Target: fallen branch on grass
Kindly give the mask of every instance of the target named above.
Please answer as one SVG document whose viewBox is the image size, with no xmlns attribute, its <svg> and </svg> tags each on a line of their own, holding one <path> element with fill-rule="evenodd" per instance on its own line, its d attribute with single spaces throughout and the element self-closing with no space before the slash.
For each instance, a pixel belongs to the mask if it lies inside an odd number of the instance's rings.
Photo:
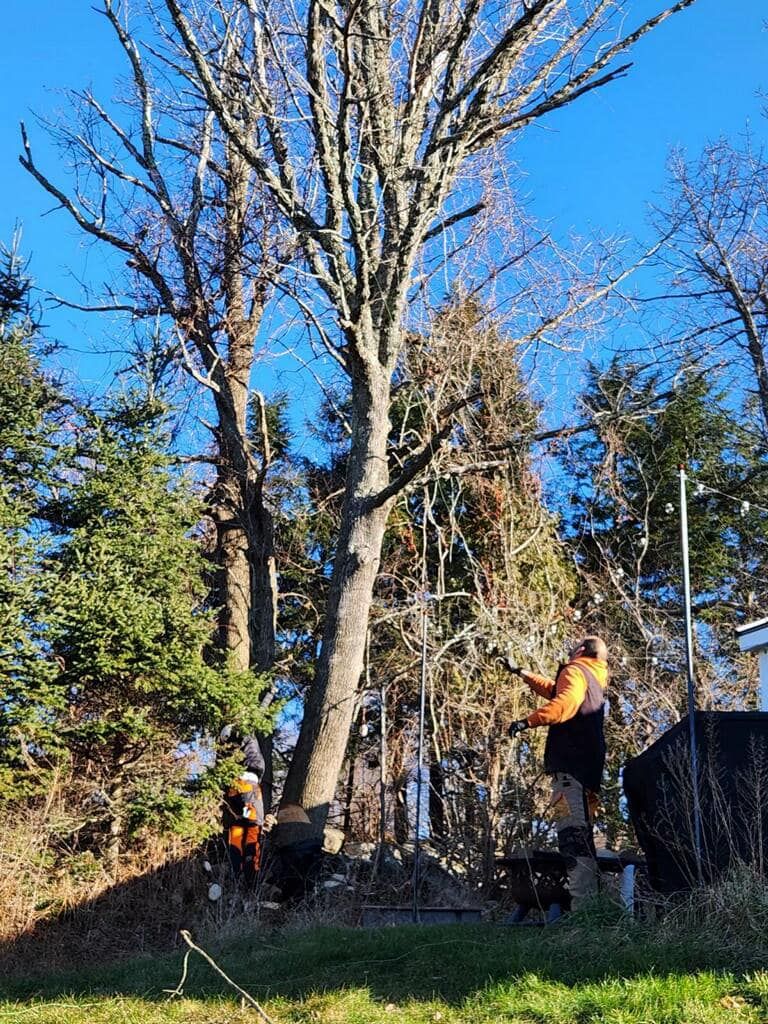
<svg viewBox="0 0 768 1024">
<path fill-rule="evenodd" d="M 176 988 L 169 992 L 169 999 L 183 995 L 183 987 L 187 977 L 189 956 L 191 951 L 198 953 L 230 987 L 238 993 L 245 1004 L 250 1005 L 259 1015 L 266 1024 L 276 1024 L 255 999 L 228 976 L 206 951 L 194 943 L 189 931 L 181 929 L 180 934 L 189 948 L 184 957 L 182 976 Z"/>
</svg>

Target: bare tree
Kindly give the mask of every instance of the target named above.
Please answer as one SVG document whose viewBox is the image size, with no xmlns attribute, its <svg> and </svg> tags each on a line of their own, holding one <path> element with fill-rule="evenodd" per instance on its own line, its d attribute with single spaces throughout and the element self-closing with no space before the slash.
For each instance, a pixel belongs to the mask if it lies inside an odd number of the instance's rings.
<svg viewBox="0 0 768 1024">
<path fill-rule="evenodd" d="M 688 165 L 680 153 L 672 161 L 673 194 L 669 209 L 659 217 L 661 230 L 670 237 L 662 252 L 662 263 L 669 272 L 674 289 L 664 300 L 676 299 L 681 308 L 676 311 L 676 321 L 682 324 L 689 347 L 693 346 L 701 355 L 708 351 L 721 363 L 720 373 L 746 402 L 745 413 L 751 406 L 756 413 L 754 420 L 764 445 L 768 432 L 768 165 L 763 154 L 754 150 L 748 142 L 739 148 L 723 140 L 708 146 L 696 164 Z"/>
<path fill-rule="evenodd" d="M 666 18 L 694 2 L 681 0 L 618 39 L 613 21 L 627 5 L 606 0 L 592 4 L 555 0 L 499 5 L 473 0 L 448 6 L 420 0 L 387 5 L 370 0 L 345 4 L 219 0 L 207 6 L 209 27 L 224 41 L 234 20 L 247 11 L 250 31 L 242 47 L 236 89 L 221 75 L 219 48 L 202 39 L 185 11 L 197 6 L 166 0 L 165 5 L 193 63 L 199 86 L 222 126 L 297 233 L 308 274 L 333 311 L 338 335 L 325 334 L 327 350 L 348 376 L 351 390 L 351 438 L 342 519 L 318 664 L 284 796 L 307 807 L 317 822 L 324 818 L 342 765 L 363 658 L 365 630 L 387 517 L 396 495 L 416 477 L 451 432 L 453 409 L 444 410 L 424 448 L 404 466 L 390 473 L 387 452 L 392 375 L 406 338 L 407 307 L 417 261 L 426 248 L 450 245 L 451 234 L 472 218 L 482 202 L 477 183 L 481 164 L 499 143 L 532 122 L 625 74 L 629 65 L 615 66 L 615 59 Z M 239 97 L 243 91 L 255 98 L 245 119 Z M 257 138 L 250 129 L 254 120 L 261 128 Z"/>
<path fill-rule="evenodd" d="M 159 359 L 160 370 L 180 363 L 215 409 L 215 423 L 205 425 L 212 432 L 214 477 L 208 509 L 215 525 L 216 579 L 214 599 L 219 607 L 220 645 L 237 671 L 268 670 L 274 659 L 276 596 L 272 515 L 265 489 L 271 458 L 264 397 L 251 386 L 257 338 L 266 304 L 291 250 L 279 230 L 269 196 L 234 142 L 221 134 L 214 113 L 189 89 L 190 64 L 157 18 L 145 43 L 130 28 L 119 0 L 104 0 L 102 10 L 128 61 L 128 84 L 118 105 L 102 102 L 89 90 L 71 93 L 75 116 L 71 125 L 47 125 L 71 163 L 71 184 L 60 187 L 36 163 L 28 133 L 22 124 L 23 166 L 63 208 L 85 235 L 123 254 L 129 274 L 104 288 L 98 298 L 77 308 L 122 313 L 139 322 L 156 322 L 171 336 Z M 236 116 L 238 94 L 244 132 L 257 131 L 256 124 L 246 127 L 256 102 L 237 72 L 242 38 L 234 21 L 218 52 L 218 83 L 230 97 L 232 116 Z"/>
</svg>

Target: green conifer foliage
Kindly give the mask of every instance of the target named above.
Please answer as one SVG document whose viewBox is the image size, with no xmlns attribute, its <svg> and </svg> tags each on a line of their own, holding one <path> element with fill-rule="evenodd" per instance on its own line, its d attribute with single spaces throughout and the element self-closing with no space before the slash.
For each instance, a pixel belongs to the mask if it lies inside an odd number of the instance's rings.
<svg viewBox="0 0 768 1024">
<path fill-rule="evenodd" d="M 58 417 L 63 401 L 57 389 L 40 369 L 40 341 L 32 314 L 29 279 L 14 247 L 0 250 L 0 796 L 14 794 L 17 770 L 24 770 L 26 737 L 51 733 L 51 715 L 40 710 L 57 703 L 52 682 L 54 666 L 40 656 L 45 627 L 42 615 L 40 562 L 47 540 L 36 527 L 34 516 L 43 490 L 50 481 L 56 459 L 55 437 Z M 26 779 L 26 790 L 35 789 L 35 777 Z"/>
<path fill-rule="evenodd" d="M 245 728 L 266 727 L 258 702 L 260 681 L 250 673 L 236 673 L 205 658 L 215 621 L 205 606 L 204 562 L 194 535 L 201 511 L 183 480 L 172 479 L 162 431 L 152 419 L 145 424 L 124 416 L 93 422 L 88 431 L 88 455 L 80 460 L 80 475 L 69 496 L 67 514 L 72 530 L 49 560 L 45 599 L 48 621 L 46 644 L 58 668 L 56 684 L 62 705 L 58 708 L 58 747 L 104 797 L 110 835 L 122 835 L 128 818 L 137 825 L 150 816 L 178 806 L 180 787 L 189 773 L 201 738 L 220 727 L 224 718 L 233 718 Z"/>
<path fill-rule="evenodd" d="M 238 672 L 213 651 L 215 609 L 209 608 L 206 568 L 197 534 L 203 510 L 169 456 L 168 411 L 158 399 L 130 393 L 101 414 L 77 408 L 46 375 L 43 347 L 31 315 L 28 280 L 14 252 L 5 252 L 0 267 L 0 793 L 18 805 L 56 788 L 59 811 L 51 829 L 73 849 L 87 847 L 115 864 L 127 838 L 144 825 L 198 832 L 206 825 L 187 796 L 191 783 L 201 790 L 216 788 L 219 778 L 210 765 L 210 736 L 231 720 L 245 730 L 270 728 L 258 698 L 265 681 L 250 672 Z"/>
</svg>

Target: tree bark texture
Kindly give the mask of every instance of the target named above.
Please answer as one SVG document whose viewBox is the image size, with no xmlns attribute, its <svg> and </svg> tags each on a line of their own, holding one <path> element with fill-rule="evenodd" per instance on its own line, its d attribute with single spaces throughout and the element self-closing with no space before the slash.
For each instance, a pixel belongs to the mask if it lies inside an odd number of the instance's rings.
<svg viewBox="0 0 768 1024">
<path fill-rule="evenodd" d="M 353 406 L 352 440 L 348 466 L 342 522 L 328 598 L 322 644 L 315 677 L 306 699 L 302 726 L 285 785 L 283 802 L 303 805 L 317 827 L 322 827 L 337 786 L 349 737 L 359 680 L 363 669 L 367 623 L 390 504 L 377 505 L 371 501 L 388 483 L 387 459 L 390 389 L 388 374 L 369 375 L 367 385 L 359 387 Z"/>
<path fill-rule="evenodd" d="M 253 461 L 247 423 L 249 391 L 248 382 L 253 354 L 251 336 L 244 340 L 230 339 L 228 366 L 223 370 L 224 394 L 218 396 L 220 466 L 212 497 L 212 514 L 217 530 L 217 594 L 219 606 L 219 634 L 222 649 L 230 655 L 236 668 L 242 671 L 252 668 L 258 672 L 268 671 L 274 659 L 276 604 L 276 585 L 273 520 L 263 496 L 263 473 L 259 475 Z"/>
<path fill-rule="evenodd" d="M 275 558 L 273 516 L 265 501 L 264 484 L 270 460 L 268 437 L 262 436 L 261 470 L 255 464 L 248 422 L 253 346 L 251 327 L 241 320 L 230 332 L 227 363 L 222 372 L 222 387 L 217 396 L 220 462 L 217 481 L 213 491 L 211 511 L 217 532 L 216 571 L 216 593 L 220 647 L 237 671 L 267 673 L 274 663 L 277 605 L 277 582 Z M 260 734 L 259 739 L 265 761 L 262 792 L 267 808 L 273 803 L 272 737 Z"/>
</svg>

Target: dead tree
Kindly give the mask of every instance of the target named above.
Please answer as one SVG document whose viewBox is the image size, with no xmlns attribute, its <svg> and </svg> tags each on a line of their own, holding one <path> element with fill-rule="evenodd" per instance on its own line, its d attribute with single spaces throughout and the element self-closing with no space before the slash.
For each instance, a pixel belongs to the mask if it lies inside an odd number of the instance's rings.
<svg viewBox="0 0 768 1024">
<path fill-rule="evenodd" d="M 324 335 L 328 351 L 349 378 L 352 427 L 342 521 L 328 598 L 323 642 L 285 792 L 286 799 L 306 805 L 316 822 L 323 821 L 341 770 L 362 665 L 365 631 L 386 521 L 394 499 L 423 469 L 451 433 L 453 409 L 444 409 L 423 449 L 392 473 L 387 459 L 391 379 L 406 336 L 407 309 L 419 258 L 451 242 L 483 204 L 476 182 L 480 164 L 497 145 L 526 126 L 624 74 L 630 66 L 615 60 L 661 21 L 691 5 L 692 0 L 678 2 L 620 38 L 614 22 L 627 5 L 606 0 L 588 4 L 567 0 L 516 1 L 503 8 L 478 0 L 466 0 L 449 8 L 429 0 L 384 4 L 371 0 L 347 4 L 220 0 L 207 7 L 209 28 L 225 40 L 233 21 L 246 11 L 250 21 L 236 79 L 222 78 L 218 48 L 204 40 L 179 0 L 164 3 L 193 63 L 199 87 L 226 132 L 299 238 L 307 274 L 335 317 L 336 332 Z M 254 99 L 245 118 L 240 98 L 244 92 Z"/>
<path fill-rule="evenodd" d="M 674 289 L 664 300 L 677 299 L 679 320 L 683 321 L 685 346 L 704 358 L 707 351 L 720 363 L 719 375 L 743 395 L 745 391 L 755 398 L 762 444 L 768 436 L 768 166 L 763 154 L 746 145 L 739 149 L 724 141 L 708 146 L 698 163 L 690 167 L 680 155 L 672 161 L 673 195 L 669 210 L 660 219 L 660 229 L 670 239 L 662 251 L 663 265 L 669 270 Z"/>
<path fill-rule="evenodd" d="M 24 125 L 22 165 L 63 208 L 87 236 L 123 254 L 129 274 L 117 286 L 106 286 L 96 301 L 76 308 L 125 314 L 133 320 L 157 323 L 171 335 L 163 354 L 164 364 L 180 363 L 214 408 L 212 464 L 215 470 L 208 509 L 216 530 L 215 602 L 219 607 L 220 646 L 236 670 L 264 672 L 274 661 L 276 594 L 272 515 L 265 489 L 271 458 L 263 396 L 253 388 L 251 378 L 257 356 L 256 341 L 266 303 L 291 251 L 279 229 L 269 196 L 235 143 L 220 132 L 213 111 L 195 102 L 185 87 L 191 72 L 183 52 L 175 47 L 158 19 L 153 37 L 144 44 L 130 29 L 117 1 L 105 0 L 101 10 L 118 39 L 129 65 L 128 91 L 117 106 L 101 102 L 91 91 L 73 93 L 74 125 L 47 126 L 73 167 L 70 184 L 61 186 L 38 166 Z M 234 117 L 238 95 L 245 128 L 257 99 L 239 79 L 236 64 L 243 41 L 234 22 L 218 53 L 218 84 L 229 96 Z"/>
</svg>

